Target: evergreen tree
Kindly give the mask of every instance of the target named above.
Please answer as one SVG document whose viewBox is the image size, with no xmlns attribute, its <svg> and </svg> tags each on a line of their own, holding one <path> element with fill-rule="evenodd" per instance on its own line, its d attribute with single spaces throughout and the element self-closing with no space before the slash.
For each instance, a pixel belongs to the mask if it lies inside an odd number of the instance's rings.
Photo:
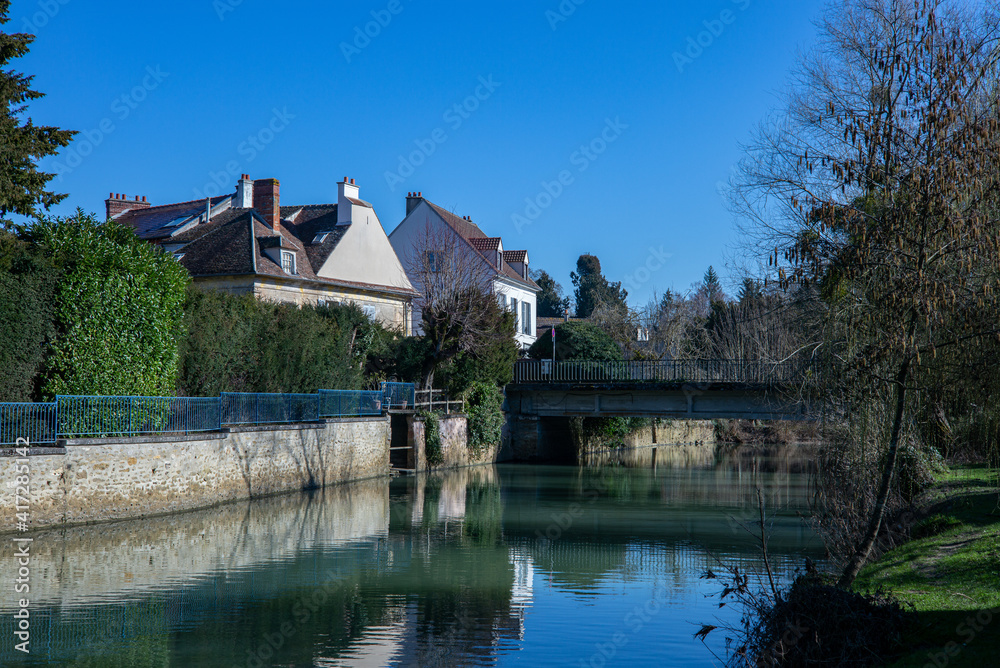
<svg viewBox="0 0 1000 668">
<path fill-rule="evenodd" d="M 709 266 L 703 278 L 703 286 L 710 305 L 716 302 L 725 301 L 726 297 L 717 274 L 712 266 Z"/>
<path fill-rule="evenodd" d="M 544 270 L 533 270 L 531 274 L 533 279 L 541 289 L 536 298 L 537 317 L 560 317 L 564 315 L 564 310 L 569 309 L 569 299 L 563 296 L 563 287 L 557 282 Z"/>
<path fill-rule="evenodd" d="M 34 216 L 62 200 L 66 195 L 45 190 L 46 185 L 55 175 L 37 170 L 37 160 L 57 153 L 59 148 L 67 146 L 75 132 L 48 126 L 35 126 L 30 117 L 23 119 L 29 101 L 41 98 L 44 94 L 31 89 L 32 77 L 5 68 L 9 62 L 26 54 L 35 36 L 29 34 L 0 32 L 0 101 L 3 107 L 0 113 L 0 225 L 8 226 L 9 221 L 5 220 L 8 213 Z M 0 25 L 9 22 L 9 0 L 0 0 Z"/>
<path fill-rule="evenodd" d="M 615 306 L 626 307 L 627 291 L 622 288 L 620 282 L 611 283 L 603 276 L 599 259 L 595 256 L 588 254 L 579 256 L 576 272 L 570 273 L 575 289 L 574 293 L 576 304 L 576 318 L 587 318 L 592 314 L 597 305 L 603 303 L 609 306 Z"/>
</svg>

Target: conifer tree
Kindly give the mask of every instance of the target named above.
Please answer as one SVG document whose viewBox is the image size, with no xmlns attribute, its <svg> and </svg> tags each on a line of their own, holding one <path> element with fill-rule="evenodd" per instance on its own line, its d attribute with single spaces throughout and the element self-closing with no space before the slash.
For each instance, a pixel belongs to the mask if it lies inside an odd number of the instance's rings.
<svg viewBox="0 0 1000 668">
<path fill-rule="evenodd" d="M 75 132 L 48 126 L 36 126 L 30 117 L 24 118 L 28 103 L 45 95 L 31 88 L 32 77 L 7 68 L 9 62 L 25 55 L 34 39 L 32 34 L 0 32 L 0 133 L 0 225 L 8 227 L 7 213 L 35 216 L 67 197 L 45 189 L 54 174 L 39 171 L 37 161 L 47 156 L 56 154 L 61 147 L 67 146 Z M 9 23 L 9 0 L 0 0 L 0 24 Z"/>
</svg>

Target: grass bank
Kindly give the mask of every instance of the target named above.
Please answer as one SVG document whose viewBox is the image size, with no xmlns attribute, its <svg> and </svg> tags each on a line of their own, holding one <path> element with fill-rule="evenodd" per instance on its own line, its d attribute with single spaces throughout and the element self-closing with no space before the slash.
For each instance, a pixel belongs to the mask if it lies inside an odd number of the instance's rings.
<svg viewBox="0 0 1000 668">
<path fill-rule="evenodd" d="M 912 652 L 893 665 L 899 667 L 991 666 L 1000 665 L 1000 505 L 997 483 L 998 469 L 970 466 L 954 469 L 942 475 L 931 492 L 925 507 L 926 517 L 914 526 L 911 540 L 864 569 L 854 587 L 860 591 L 882 586 L 915 608 L 918 613 L 918 624 L 908 632 L 907 644 Z"/>
</svg>

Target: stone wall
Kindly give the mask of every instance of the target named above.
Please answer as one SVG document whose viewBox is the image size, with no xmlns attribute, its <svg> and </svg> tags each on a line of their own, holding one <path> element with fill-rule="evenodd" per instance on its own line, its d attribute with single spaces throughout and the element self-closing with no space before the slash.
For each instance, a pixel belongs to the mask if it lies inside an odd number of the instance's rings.
<svg viewBox="0 0 1000 668">
<path fill-rule="evenodd" d="M 389 419 L 383 418 L 349 419 L 317 424 L 245 429 L 187 437 L 154 437 L 134 439 L 92 439 L 68 441 L 65 455 L 30 456 L 30 527 L 86 523 L 140 517 L 189 510 L 237 500 L 318 487 L 388 474 Z M 16 458 L 0 458 L 0 501 L 6 509 L 15 507 L 15 488 L 6 484 L 15 480 Z"/>
<path fill-rule="evenodd" d="M 467 446 L 468 438 L 467 415 L 449 415 L 439 418 L 443 463 L 434 468 L 454 468 L 492 463 L 496 461 L 499 443 L 479 453 L 470 453 Z M 426 458 L 425 429 L 423 421 L 410 416 L 408 420 L 409 426 L 409 442 L 415 454 L 414 470 L 425 470 L 429 468 Z"/>
</svg>

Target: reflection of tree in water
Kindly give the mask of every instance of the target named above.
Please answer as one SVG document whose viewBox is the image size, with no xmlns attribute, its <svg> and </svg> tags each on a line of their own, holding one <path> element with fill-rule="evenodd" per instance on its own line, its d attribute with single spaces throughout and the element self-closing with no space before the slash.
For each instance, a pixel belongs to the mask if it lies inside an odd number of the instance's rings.
<svg viewBox="0 0 1000 668">
<path fill-rule="evenodd" d="M 500 486 L 494 483 L 473 481 L 467 487 L 466 516 L 464 526 L 464 535 L 475 545 L 486 546 L 500 544 L 503 533 L 503 505 Z"/>
</svg>

